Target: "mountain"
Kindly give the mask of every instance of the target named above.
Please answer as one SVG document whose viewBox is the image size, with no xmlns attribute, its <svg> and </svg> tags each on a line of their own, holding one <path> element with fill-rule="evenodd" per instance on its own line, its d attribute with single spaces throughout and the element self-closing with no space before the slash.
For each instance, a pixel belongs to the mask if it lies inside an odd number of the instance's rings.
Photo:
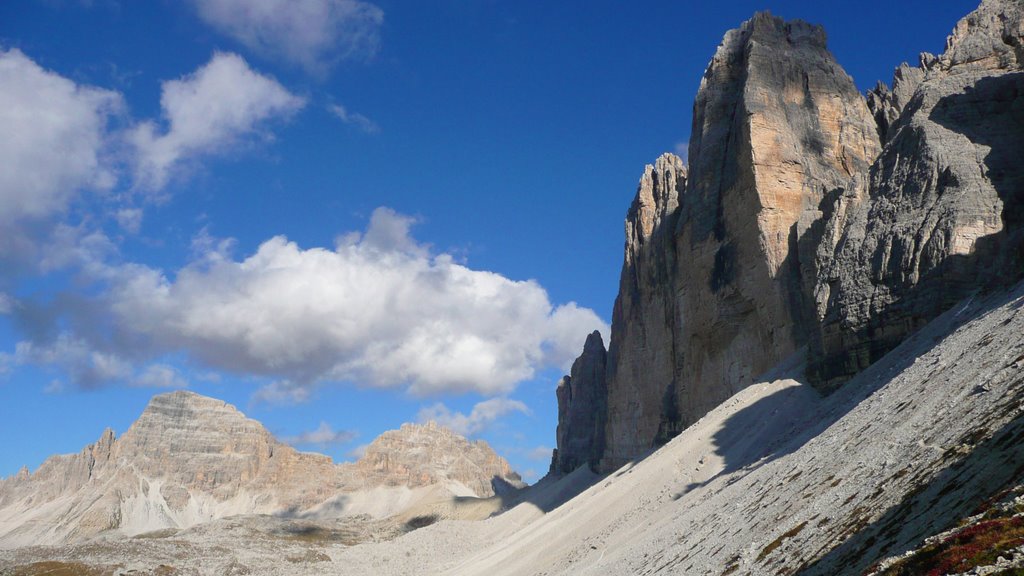
<svg viewBox="0 0 1024 576">
<path fill-rule="evenodd" d="M 645 169 L 626 219 L 625 254 L 607 354 L 582 382 L 570 373 L 573 395 L 560 394 L 560 429 L 578 432 L 560 437 L 551 471 L 564 474 L 584 461 L 600 472 L 610 472 L 661 445 L 795 352 L 807 355 L 806 379 L 827 394 L 887 354 L 909 335 L 970 294 L 1012 285 L 1024 272 L 1024 140 L 1021 3 L 1015 0 L 987 0 L 957 25 L 942 56 L 922 55 L 920 67 L 898 66 L 892 88 L 882 84 L 864 97 L 828 50 L 822 28 L 761 13 L 726 35 L 708 67 L 696 96 L 688 165 L 669 153 Z M 589 339 L 579 362 L 595 364 L 598 358 Z"/>
<path fill-rule="evenodd" d="M 0 484 L 0 526 L 22 542 L 79 537 L 116 525 L 136 528 L 155 515 L 233 506 L 285 508 L 282 518 L 223 518 L 172 534 L 89 542 L 89 546 L 0 549 L 0 569 L 101 571 L 127 568 L 163 573 L 238 574 L 628 574 L 795 575 L 1024 574 L 1024 97 L 1024 0 L 985 0 L 953 29 L 943 55 L 922 54 L 919 66 L 899 65 L 892 81 L 862 96 L 828 50 L 821 27 L 760 14 L 725 35 L 697 91 L 689 163 L 667 153 L 645 168 L 625 221 L 624 260 L 608 346 L 599 332 L 588 335 L 582 353 L 556 388 L 558 423 L 550 473 L 536 485 L 511 495 L 502 494 L 508 466 L 487 450 L 433 426 L 407 428 L 382 436 L 358 463 L 342 466 L 280 446 L 257 425 L 213 400 L 169 396 L 119 440 L 110 432 L 78 455 L 55 457 L 34 474 L 24 471 Z M 382 508 L 404 514 L 401 538 L 351 538 L 351 527 L 297 522 Z M 465 502 L 450 495 L 488 490 L 500 493 L 475 511 L 481 522 L 437 521 Z M 409 494 L 440 485 L 450 497 L 442 506 L 435 491 L 406 506 Z M 215 424 L 194 426 L 199 413 L 217 414 Z"/>
<path fill-rule="evenodd" d="M 378 437 L 358 462 L 335 465 L 328 456 L 301 452 L 276 440 L 259 422 L 248 418 L 228 403 L 184 391 L 155 396 L 135 423 L 118 439 L 108 428 L 98 441 L 76 454 L 50 457 L 35 473 L 22 472 L 0 483 L 0 544 L 5 546 L 76 541 L 111 532 L 128 535 L 171 527 L 182 528 L 219 518 L 241 514 L 282 514 L 296 516 L 336 516 L 368 513 L 380 517 L 397 513 L 424 497 L 436 498 L 439 491 L 450 496 L 491 497 L 496 489 L 507 491 L 522 485 L 517 474 L 483 441 L 471 442 L 435 424 L 407 425 Z"/>
</svg>

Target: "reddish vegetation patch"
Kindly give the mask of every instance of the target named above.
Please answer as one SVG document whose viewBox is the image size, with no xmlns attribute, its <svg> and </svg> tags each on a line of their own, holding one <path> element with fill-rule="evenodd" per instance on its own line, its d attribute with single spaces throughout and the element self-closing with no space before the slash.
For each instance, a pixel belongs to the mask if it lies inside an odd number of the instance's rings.
<svg viewBox="0 0 1024 576">
<path fill-rule="evenodd" d="M 1001 518 L 981 522 L 963 529 L 937 544 L 927 546 L 911 556 L 890 567 L 884 572 L 882 576 L 910 576 L 915 575 L 938 576 L 966 571 L 978 566 L 994 565 L 997 557 L 1006 552 L 1024 544 L 1024 517 L 1016 516 L 1009 518 Z"/>
</svg>

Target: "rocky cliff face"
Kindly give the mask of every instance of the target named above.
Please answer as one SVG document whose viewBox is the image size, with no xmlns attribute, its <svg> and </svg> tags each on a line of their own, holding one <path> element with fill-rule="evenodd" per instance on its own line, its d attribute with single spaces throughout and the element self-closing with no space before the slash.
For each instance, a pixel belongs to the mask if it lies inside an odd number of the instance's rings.
<svg viewBox="0 0 1024 576">
<path fill-rule="evenodd" d="M 663 442 L 806 343 L 817 268 L 816 249 L 822 231 L 815 227 L 829 198 L 847 193 L 866 182 L 869 165 L 881 148 L 875 120 L 853 82 L 827 50 L 823 29 L 798 21 L 788 23 L 767 14 L 760 14 L 727 34 L 708 67 L 695 101 L 689 171 L 678 158 L 667 154 L 645 170 L 635 201 L 627 216 L 625 259 L 613 319 L 606 374 L 608 401 L 602 467 L 610 470 Z"/>
<path fill-rule="evenodd" d="M 573 454 L 601 452 L 601 468 L 609 471 L 659 445 L 782 360 L 808 347 L 808 377 L 826 393 L 882 356 L 910 334 L 972 291 L 1013 281 L 1024 272 L 1024 84 L 1021 1 L 987 0 L 957 25 L 942 56 L 922 55 L 920 67 L 897 67 L 891 88 L 881 84 L 864 97 L 827 50 L 824 30 L 800 21 L 787 22 L 762 13 L 726 35 L 707 69 L 696 98 L 688 168 L 668 154 L 646 169 L 627 219 L 625 259 L 613 317 L 605 380 L 608 401 L 591 403 L 607 422 L 603 436 L 587 449 L 574 440 Z M 559 453 L 570 439 L 559 432 Z"/>
<path fill-rule="evenodd" d="M 560 474 L 569 473 L 585 463 L 597 467 L 603 450 L 605 425 L 607 416 L 607 391 L 605 385 L 605 375 L 607 355 L 600 333 L 596 331 L 587 336 L 582 355 L 574 361 L 570 375 L 563 377 L 556 390 L 558 407 L 557 446 L 552 458 L 550 470 Z"/>
<path fill-rule="evenodd" d="M 635 455 L 650 447 L 651 441 L 663 427 L 676 428 L 677 412 L 673 406 L 678 372 L 674 345 L 677 334 L 676 287 L 675 282 L 676 260 L 674 234 L 679 215 L 679 203 L 687 182 L 687 170 L 681 158 L 666 153 L 646 168 L 640 180 L 635 198 L 626 216 L 624 259 L 618 296 L 614 305 L 611 337 L 604 385 L 607 389 L 607 400 L 602 407 L 607 412 L 602 444 L 593 450 L 598 459 L 606 458 L 609 450 L 616 455 Z M 577 446 L 576 453 L 584 450 Z"/>
<path fill-rule="evenodd" d="M 34 474 L 26 470 L 0 483 L 0 547 L 81 540 L 111 530 L 129 534 L 169 527 L 185 527 L 218 518 L 240 514 L 297 514 L 323 507 L 324 503 L 344 504 L 346 496 L 380 486 L 416 488 L 431 485 L 456 488 L 459 495 L 492 496 L 498 488 L 521 486 L 518 475 L 483 442 L 473 443 L 437 425 L 411 426 L 383 434 L 369 446 L 365 457 L 355 463 L 335 465 L 328 456 L 298 451 L 277 441 L 259 422 L 248 418 L 228 403 L 183 391 L 155 396 L 135 423 L 118 439 L 109 428 L 98 441 L 76 454 L 50 457 Z"/>
<path fill-rule="evenodd" d="M 890 91 L 882 85 L 867 95 L 887 145 L 872 169 L 867 195 L 851 194 L 838 198 L 825 227 L 842 236 L 835 246 L 822 246 L 820 257 L 826 263 L 814 293 L 819 321 L 812 343 L 812 376 L 828 391 L 877 360 L 907 336 L 969 293 L 1019 278 L 1024 247 L 1024 78 L 1022 71 L 1022 4 L 1014 0 L 986 0 L 981 7 L 958 23 L 942 56 L 922 55 L 920 67 L 899 66 Z"/>
</svg>

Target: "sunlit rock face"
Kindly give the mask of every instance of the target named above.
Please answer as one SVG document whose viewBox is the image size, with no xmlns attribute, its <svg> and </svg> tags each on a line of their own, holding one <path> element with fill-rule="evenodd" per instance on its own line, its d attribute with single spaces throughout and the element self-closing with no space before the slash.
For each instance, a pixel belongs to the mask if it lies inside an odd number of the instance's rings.
<svg viewBox="0 0 1024 576">
<path fill-rule="evenodd" d="M 807 347 L 808 377 L 822 393 L 831 390 L 881 357 L 917 329 L 970 293 L 1015 281 L 1024 270 L 1024 55 L 1022 3 L 1015 0 L 987 0 L 957 25 L 942 56 L 922 55 L 920 67 L 898 66 L 891 88 L 881 84 L 864 97 L 828 51 L 822 28 L 761 13 L 726 35 L 708 67 L 696 97 L 688 165 L 668 154 L 646 169 L 626 221 L 625 255 L 605 369 L 606 403 L 592 403 L 607 425 L 591 449 L 601 454 L 601 468 L 609 471 L 661 444 L 780 361 Z"/>
<path fill-rule="evenodd" d="M 646 170 L 626 223 L 626 255 L 614 314 L 607 369 L 608 409 L 603 468 L 613 469 L 672 436 L 806 343 L 813 314 L 812 297 L 818 270 L 817 249 L 822 240 L 821 218 L 834 198 L 859 192 L 881 147 L 875 120 L 853 82 L 829 53 L 822 28 L 799 21 L 787 22 L 767 14 L 760 14 L 727 34 L 708 67 L 696 98 L 688 170 L 678 158 L 664 156 Z"/>
<path fill-rule="evenodd" d="M 509 486 L 522 487 L 522 481 L 505 459 L 497 455 L 484 440 L 473 442 L 433 422 L 422 425 L 404 423 L 400 429 L 383 433 L 371 443 L 355 466 L 361 484 L 367 486 L 406 486 L 412 488 L 446 482 L 458 482 L 480 497 L 493 496 Z"/>
<path fill-rule="evenodd" d="M 219 518 L 241 514 L 345 514 L 344 503 L 360 499 L 359 495 L 381 487 L 411 490 L 436 485 L 442 494 L 487 497 L 522 485 L 519 476 L 484 441 L 472 442 L 437 424 L 403 426 L 400 430 L 384 433 L 367 448 L 365 456 L 355 463 L 336 464 L 325 455 L 301 452 L 275 439 L 259 422 L 248 418 L 229 403 L 185 391 L 154 396 L 137 421 L 119 438 L 108 428 L 97 442 L 72 455 L 52 456 L 34 474 L 24 470 L 0 483 L 0 547 L 80 541 L 110 531 L 130 535 L 165 528 L 183 528 Z M 385 502 L 379 508 L 400 511 L 401 501 L 392 506 Z M 372 498 L 387 499 L 389 495 L 381 491 Z"/>
</svg>

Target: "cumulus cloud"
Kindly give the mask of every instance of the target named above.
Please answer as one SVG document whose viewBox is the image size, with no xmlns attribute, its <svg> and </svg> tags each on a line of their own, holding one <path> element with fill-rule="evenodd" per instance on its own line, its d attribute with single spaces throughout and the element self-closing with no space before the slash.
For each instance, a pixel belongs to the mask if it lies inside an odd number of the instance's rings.
<svg viewBox="0 0 1024 576">
<path fill-rule="evenodd" d="M 379 132 L 379 126 L 369 118 L 361 114 L 349 111 L 347 108 L 339 104 L 332 104 L 327 108 L 331 113 L 345 124 L 351 125 L 368 134 L 375 134 Z"/>
<path fill-rule="evenodd" d="M 253 254 L 239 261 L 227 255 L 222 243 L 206 242 L 196 261 L 169 277 L 158 270 L 138 265 L 123 266 L 114 274 L 105 300 L 120 329 L 167 352 L 183 350 L 211 367 L 276 380 L 257 400 L 305 400 L 310 385 L 325 381 L 349 381 L 376 387 L 407 387 L 414 395 L 474 391 L 489 395 L 505 394 L 546 366 L 564 367 L 577 355 L 587 332 L 608 328 L 593 311 L 570 304 L 553 307 L 544 289 L 534 281 L 514 281 L 492 272 L 474 270 L 454 262 L 448 254 L 433 255 L 409 235 L 410 218 L 383 208 L 375 211 L 365 234 L 347 234 L 333 250 L 318 248 L 303 249 L 279 235 L 263 243 Z"/>
<path fill-rule="evenodd" d="M 357 437 L 356 432 L 345 430 L 334 430 L 327 422 L 321 421 L 317 429 L 310 431 L 306 431 L 294 436 L 283 437 L 282 441 L 293 446 L 298 445 L 312 445 L 327 446 L 348 443 Z"/>
<path fill-rule="evenodd" d="M 208 63 L 193 73 L 180 79 L 167 81 L 162 84 L 161 107 L 168 128 L 164 131 L 153 121 L 143 122 L 133 129 L 128 138 L 136 151 L 135 182 L 143 188 L 160 189 L 166 184 L 174 167 L 182 162 L 201 155 L 220 154 L 238 144 L 243 137 L 266 135 L 261 129 L 264 123 L 273 118 L 286 118 L 304 106 L 306 100 L 289 92 L 274 79 L 255 72 L 238 54 L 216 53 Z"/>
<path fill-rule="evenodd" d="M 300 66 L 311 72 L 320 74 L 342 59 L 365 59 L 377 52 L 379 41 L 379 31 L 383 21 L 383 12 L 373 4 L 357 0 L 192 0 L 201 19 L 219 31 L 233 38 L 253 50 Z"/>
<path fill-rule="evenodd" d="M 115 92 L 79 85 L 53 72 L 45 70 L 18 50 L 0 51 L 0 227 L 5 231 L 0 236 L 0 255 L 27 252 L 46 223 L 64 214 L 83 190 L 106 191 L 115 185 L 116 177 L 109 156 L 108 121 L 124 107 L 121 96 Z"/>
<path fill-rule="evenodd" d="M 424 408 L 418 412 L 417 419 L 421 422 L 433 421 L 445 426 L 462 435 L 469 436 L 479 433 L 507 414 L 515 412 L 530 414 L 528 407 L 520 401 L 500 397 L 486 400 L 476 404 L 468 415 L 456 411 L 452 411 L 441 402 Z"/>
</svg>

